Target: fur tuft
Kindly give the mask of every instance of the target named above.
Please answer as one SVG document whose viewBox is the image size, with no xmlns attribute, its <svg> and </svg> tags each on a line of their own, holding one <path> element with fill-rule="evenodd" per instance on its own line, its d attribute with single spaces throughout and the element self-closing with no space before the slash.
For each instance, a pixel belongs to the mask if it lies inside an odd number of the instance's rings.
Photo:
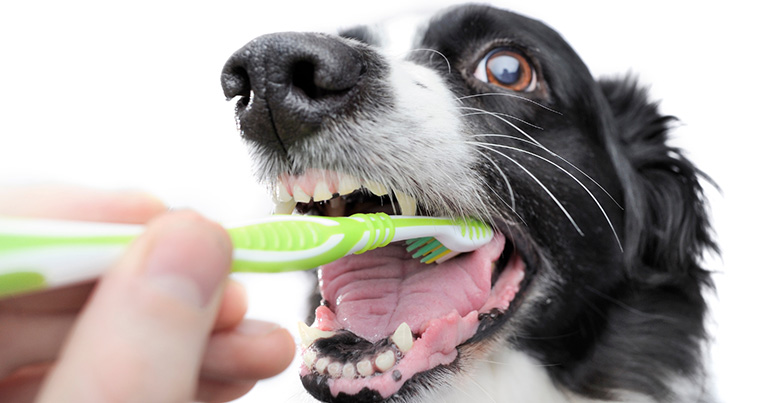
<svg viewBox="0 0 768 403">
<path fill-rule="evenodd" d="M 669 133 L 677 118 L 660 114 L 657 103 L 648 101 L 648 90 L 640 87 L 634 78 L 602 80 L 600 84 L 613 112 L 623 153 L 630 162 L 632 182 L 626 185 L 628 214 L 626 244 L 629 274 L 635 279 L 653 283 L 679 282 L 682 277 L 694 276 L 709 285 L 709 277 L 700 266 L 701 257 L 705 251 L 719 252 L 713 238 L 700 179 L 712 181 L 684 156 L 681 150 L 669 145 Z"/>
</svg>

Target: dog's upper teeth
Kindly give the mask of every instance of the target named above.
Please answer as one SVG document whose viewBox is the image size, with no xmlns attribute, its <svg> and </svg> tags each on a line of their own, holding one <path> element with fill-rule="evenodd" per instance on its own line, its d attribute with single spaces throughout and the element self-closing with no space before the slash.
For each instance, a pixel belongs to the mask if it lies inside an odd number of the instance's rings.
<svg viewBox="0 0 768 403">
<path fill-rule="evenodd" d="M 332 336 L 336 333 L 329 331 L 323 331 L 319 329 L 309 326 L 302 322 L 298 322 L 298 333 L 300 337 L 301 341 L 303 347 L 307 348 L 316 340 L 322 338 L 327 338 Z"/>
<path fill-rule="evenodd" d="M 295 208 L 297 203 L 294 199 L 290 199 L 290 201 L 284 202 L 279 202 L 275 204 L 275 214 L 292 214 L 292 213 Z"/>
<path fill-rule="evenodd" d="M 402 215 L 407 216 L 415 216 L 416 214 L 417 204 L 416 199 L 406 194 L 396 190 L 394 192 Z"/>
<path fill-rule="evenodd" d="M 368 189 L 372 193 L 377 196 L 384 196 L 389 193 L 387 187 L 380 183 L 375 181 L 365 180 L 364 187 Z"/>
<path fill-rule="evenodd" d="M 329 200 L 334 196 L 331 192 L 327 183 L 321 180 L 322 181 L 318 181 L 315 187 L 313 196 L 311 197 L 316 201 L 324 201 Z"/>
<path fill-rule="evenodd" d="M 274 186 L 275 190 L 275 201 L 281 203 L 293 201 L 293 198 L 289 192 L 286 186 L 282 181 L 278 181 L 278 183 Z"/>
<path fill-rule="evenodd" d="M 361 182 L 358 178 L 345 174 L 340 174 L 339 182 L 338 187 L 338 191 L 340 195 L 346 195 L 351 193 L 357 190 L 361 187 Z"/>
<path fill-rule="evenodd" d="M 311 200 L 311 196 L 306 193 L 298 184 L 297 184 L 293 186 L 293 197 L 295 201 L 303 203 L 307 203 Z"/>
<path fill-rule="evenodd" d="M 413 335 L 411 329 L 407 323 L 403 322 L 396 330 L 391 337 L 392 341 L 402 353 L 408 352 L 413 346 Z"/>
<path fill-rule="evenodd" d="M 418 201 L 413 197 L 399 190 L 392 190 L 382 183 L 374 180 L 362 180 L 349 174 L 330 172 L 316 172 L 312 171 L 304 176 L 298 177 L 284 175 L 273 184 L 273 197 L 276 214 L 291 214 L 298 203 L 326 202 L 335 200 L 334 195 L 346 196 L 357 190 L 366 190 L 377 196 L 385 196 L 393 193 L 399 205 L 400 214 L 411 216 L 416 214 Z"/>
</svg>

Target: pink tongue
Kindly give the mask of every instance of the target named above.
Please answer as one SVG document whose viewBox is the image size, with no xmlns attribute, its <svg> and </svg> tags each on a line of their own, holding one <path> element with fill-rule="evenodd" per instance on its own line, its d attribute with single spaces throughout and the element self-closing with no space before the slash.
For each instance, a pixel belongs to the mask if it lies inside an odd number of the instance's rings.
<svg viewBox="0 0 768 403">
<path fill-rule="evenodd" d="M 489 244 L 471 253 L 464 254 L 441 264 L 424 265 L 413 259 L 402 244 L 396 244 L 359 255 L 349 256 L 320 268 L 320 286 L 323 297 L 335 313 L 334 329 L 346 329 L 372 342 L 389 337 L 401 323 L 406 322 L 415 333 L 422 333 L 427 327 L 429 320 L 444 317 L 455 311 L 462 316 L 481 309 L 488 299 L 491 292 L 492 262 L 498 259 L 504 247 L 504 237 L 497 234 Z"/>
</svg>

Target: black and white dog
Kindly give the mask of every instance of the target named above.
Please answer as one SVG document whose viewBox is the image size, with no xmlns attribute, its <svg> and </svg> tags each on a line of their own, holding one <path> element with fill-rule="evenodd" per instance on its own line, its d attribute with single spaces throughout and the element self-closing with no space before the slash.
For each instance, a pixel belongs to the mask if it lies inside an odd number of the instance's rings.
<svg viewBox="0 0 768 403">
<path fill-rule="evenodd" d="M 315 398 L 329 402 L 581 402 L 614 401 L 651 402 L 711 402 L 702 356 L 706 345 L 704 291 L 711 286 L 709 274 L 700 265 L 702 252 L 715 249 L 696 168 L 666 141 L 673 117 L 663 116 L 633 79 L 595 81 L 575 52 L 557 33 L 540 22 L 494 8 L 473 5 L 449 9 L 434 17 L 418 34 L 411 49 L 393 57 L 385 36 L 365 26 L 343 31 L 337 36 L 303 33 L 280 33 L 257 38 L 235 53 L 223 68 L 222 83 L 226 97 L 237 98 L 236 115 L 242 135 L 253 148 L 261 179 L 273 185 L 278 211 L 337 216 L 379 211 L 392 214 L 476 217 L 493 225 L 496 235 L 491 244 L 438 265 L 424 265 L 409 257 L 401 243 L 343 259 L 318 269 L 318 299 L 311 326 L 302 327 L 302 383 Z"/>
</svg>

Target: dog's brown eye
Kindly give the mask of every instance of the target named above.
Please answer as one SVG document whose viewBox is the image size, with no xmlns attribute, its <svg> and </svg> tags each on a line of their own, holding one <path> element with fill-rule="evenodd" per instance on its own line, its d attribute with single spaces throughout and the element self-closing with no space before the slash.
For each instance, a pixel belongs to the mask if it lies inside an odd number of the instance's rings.
<svg viewBox="0 0 768 403">
<path fill-rule="evenodd" d="M 515 50 L 508 48 L 497 48 L 488 53 L 479 63 L 475 69 L 474 76 L 481 81 L 507 89 L 519 92 L 528 92 L 533 91 L 536 87 L 536 77 L 535 72 L 527 58 Z"/>
</svg>

